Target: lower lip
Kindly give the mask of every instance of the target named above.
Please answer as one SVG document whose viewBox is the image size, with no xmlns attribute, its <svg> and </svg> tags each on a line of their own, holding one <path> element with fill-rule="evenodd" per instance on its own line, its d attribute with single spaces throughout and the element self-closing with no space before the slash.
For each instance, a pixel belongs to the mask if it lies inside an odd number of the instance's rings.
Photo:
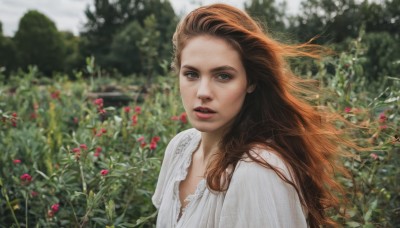
<svg viewBox="0 0 400 228">
<path fill-rule="evenodd" d="M 195 112 L 196 117 L 200 119 L 209 119 L 213 117 L 215 113 L 209 113 Z"/>
</svg>

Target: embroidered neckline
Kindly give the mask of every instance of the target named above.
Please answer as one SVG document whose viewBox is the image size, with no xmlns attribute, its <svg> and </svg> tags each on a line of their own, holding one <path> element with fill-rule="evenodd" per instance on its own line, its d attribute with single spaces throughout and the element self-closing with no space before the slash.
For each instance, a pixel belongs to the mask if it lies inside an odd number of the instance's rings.
<svg viewBox="0 0 400 228">
<path fill-rule="evenodd" d="M 175 224 L 179 223 L 184 215 L 186 210 L 199 198 L 202 196 L 206 188 L 205 183 L 206 185 L 205 179 L 200 180 L 198 184 L 194 193 L 187 196 L 185 200 L 188 202 L 185 207 L 182 207 L 179 196 L 179 186 L 181 182 L 185 179 L 188 173 L 188 169 L 192 161 L 192 157 L 193 153 L 197 150 L 199 146 L 201 141 L 201 137 L 195 134 L 196 132 L 191 132 L 191 134 L 187 137 L 180 142 L 182 142 L 177 148 L 176 154 L 180 154 L 184 151 L 189 149 L 190 153 L 184 154 L 184 161 L 178 171 L 179 173 L 174 181 L 174 189 L 173 193 L 177 201 L 175 211 L 176 213 Z M 194 136 L 198 136 L 197 138 Z"/>
</svg>

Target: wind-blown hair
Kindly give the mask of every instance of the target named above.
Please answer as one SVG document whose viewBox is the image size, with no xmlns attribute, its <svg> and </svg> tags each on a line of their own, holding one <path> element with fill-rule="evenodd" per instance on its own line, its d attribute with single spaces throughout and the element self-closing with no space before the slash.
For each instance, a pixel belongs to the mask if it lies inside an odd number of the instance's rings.
<svg viewBox="0 0 400 228">
<path fill-rule="evenodd" d="M 344 193 L 340 185 L 334 178 L 335 172 L 344 172 L 343 167 L 335 161 L 341 151 L 340 142 L 348 143 L 340 137 L 340 132 L 334 126 L 329 114 L 319 107 L 313 107 L 307 100 L 311 94 L 305 85 L 303 80 L 292 73 L 286 60 L 287 57 L 307 57 L 318 58 L 324 48 L 310 43 L 298 45 L 287 45 L 280 43 L 266 35 L 262 27 L 243 11 L 225 4 L 215 4 L 207 6 L 201 7 L 188 14 L 179 24 L 173 37 L 174 53 L 173 69 L 179 71 L 181 64 L 181 53 L 190 39 L 202 35 L 216 36 L 225 40 L 240 53 L 246 72 L 248 85 L 255 85 L 255 91 L 247 94 L 242 109 L 236 117 L 231 127 L 225 134 L 219 145 L 220 153 L 216 154 L 211 160 L 206 173 L 207 184 L 210 189 L 216 191 L 224 191 L 231 178 L 231 173 L 227 183 L 221 183 L 226 169 L 231 165 L 235 166 L 245 153 L 251 159 L 267 168 L 274 170 L 281 179 L 290 184 L 296 189 L 302 204 L 308 212 L 308 223 L 310 227 L 317 227 L 321 225 L 336 225 L 334 221 L 327 216 L 326 209 L 331 208 L 338 208 L 341 203 L 337 194 Z M 266 148 L 272 148 L 286 163 L 290 168 L 293 181 L 289 179 L 277 169 L 254 155 L 250 150 L 260 146 Z"/>
</svg>

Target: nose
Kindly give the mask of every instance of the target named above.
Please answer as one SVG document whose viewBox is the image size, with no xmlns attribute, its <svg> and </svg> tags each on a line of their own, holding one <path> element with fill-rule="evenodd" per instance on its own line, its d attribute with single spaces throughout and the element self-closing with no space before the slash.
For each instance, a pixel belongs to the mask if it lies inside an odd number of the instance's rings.
<svg viewBox="0 0 400 228">
<path fill-rule="evenodd" d="M 201 77 L 201 79 L 199 82 L 198 88 L 197 91 L 197 97 L 202 100 L 204 101 L 211 100 L 212 98 L 212 92 L 210 82 L 206 77 Z"/>
</svg>

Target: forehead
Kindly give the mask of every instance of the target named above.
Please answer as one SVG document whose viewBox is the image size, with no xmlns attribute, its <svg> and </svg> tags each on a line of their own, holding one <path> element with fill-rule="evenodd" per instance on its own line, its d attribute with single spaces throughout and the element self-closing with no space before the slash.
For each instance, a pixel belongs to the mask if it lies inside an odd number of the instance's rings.
<svg viewBox="0 0 400 228">
<path fill-rule="evenodd" d="M 197 36 L 190 39 L 187 42 L 181 53 L 181 66 L 189 64 L 190 65 L 194 64 L 196 65 L 207 66 L 230 65 L 238 67 L 242 67 L 241 57 L 239 53 L 229 42 L 222 38 L 206 35 L 200 35 L 202 36 Z"/>
</svg>

